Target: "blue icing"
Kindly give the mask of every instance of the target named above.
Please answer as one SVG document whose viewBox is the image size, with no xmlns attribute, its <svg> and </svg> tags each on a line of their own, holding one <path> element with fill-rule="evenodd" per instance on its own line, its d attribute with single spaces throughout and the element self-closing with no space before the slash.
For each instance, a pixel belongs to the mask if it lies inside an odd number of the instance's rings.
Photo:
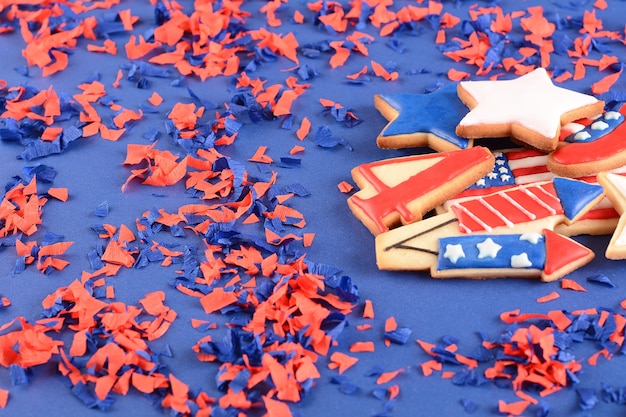
<svg viewBox="0 0 626 417">
<path fill-rule="evenodd" d="M 486 268 L 493 269 L 507 269 L 518 268 L 543 270 L 546 256 L 545 243 L 545 238 L 541 235 L 534 233 L 530 234 L 490 235 L 466 235 L 440 238 L 437 270 Z M 516 266 L 511 264 L 515 256 L 521 265 Z"/>
<path fill-rule="evenodd" d="M 571 221 L 594 200 L 603 194 L 604 191 L 602 186 L 597 184 L 591 184 L 581 181 L 566 178 L 556 177 L 553 181 L 556 193 L 563 208 L 565 216 Z"/>
<path fill-rule="evenodd" d="M 458 98 L 455 84 L 451 84 L 429 94 L 381 94 L 380 97 L 390 106 L 398 112 L 398 117 L 390 122 L 381 132 L 381 136 L 386 137 L 418 133 L 430 133 L 462 149 L 469 148 L 469 139 L 458 137 L 455 132 L 458 123 L 469 110 Z"/>
<path fill-rule="evenodd" d="M 515 179 L 512 171 L 509 165 L 507 155 L 503 152 L 494 152 L 495 162 L 492 172 L 480 179 L 474 184 L 467 189 L 482 189 L 494 187 L 515 185 Z"/>
<path fill-rule="evenodd" d="M 569 143 L 584 143 L 596 141 L 610 133 L 616 128 L 623 123 L 624 119 L 623 115 L 617 111 L 607 111 L 601 116 L 594 120 L 591 124 L 580 131 L 572 134 L 566 137 L 565 141 Z"/>
</svg>

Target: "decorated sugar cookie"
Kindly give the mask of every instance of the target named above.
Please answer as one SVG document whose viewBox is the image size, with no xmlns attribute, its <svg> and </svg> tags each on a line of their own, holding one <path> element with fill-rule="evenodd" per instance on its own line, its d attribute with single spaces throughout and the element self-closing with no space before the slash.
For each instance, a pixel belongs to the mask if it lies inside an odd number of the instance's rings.
<svg viewBox="0 0 626 417">
<path fill-rule="evenodd" d="M 622 105 L 619 111 L 608 111 L 598 118 L 578 121 L 574 124 L 564 127 L 571 129 L 571 134 L 565 137 L 557 149 L 549 155 L 547 163 L 550 170 L 559 176 L 578 177 L 596 174 L 603 171 L 609 171 L 626 165 L 626 123 L 624 123 L 626 112 L 626 106 Z"/>
<path fill-rule="evenodd" d="M 618 174 L 602 172 L 597 175 L 598 180 L 604 187 L 608 197 L 614 205 L 616 209 L 620 214 L 620 218 L 604 255 L 609 259 L 617 260 L 620 259 L 626 259 L 626 194 L 626 177 Z"/>
<path fill-rule="evenodd" d="M 591 261 L 594 256 L 593 251 L 568 238 L 546 229 L 541 233 L 532 233 L 496 235 L 471 235 L 443 238 L 439 239 L 437 263 L 431 267 L 431 276 L 437 278 L 463 277 L 472 278 L 515 277 L 540 277 L 542 281 L 553 281 L 575 270 Z"/>
<path fill-rule="evenodd" d="M 448 245 L 459 237 L 476 235 L 487 236 L 510 235 L 530 233 L 538 233 L 545 234 L 544 230 L 552 230 L 560 223 L 574 221 L 582 216 L 605 195 L 602 186 L 564 178 L 555 178 L 553 181 L 507 188 L 490 195 L 471 197 L 453 204 L 450 211 L 428 218 L 417 223 L 401 227 L 379 235 L 376 239 L 376 251 L 378 268 L 386 270 L 432 270 L 441 256 L 441 240 L 445 238 Z M 520 276 L 519 271 L 503 271 L 500 267 L 495 276 Z M 465 270 L 469 277 L 479 277 L 492 276 L 483 271 L 475 276 Z"/>
<path fill-rule="evenodd" d="M 537 150 L 517 148 L 493 151 L 495 162 L 493 171 L 462 192 L 447 201 L 436 209 L 438 213 L 445 213 L 452 205 L 469 197 L 485 196 L 502 190 L 520 185 L 529 185 L 552 180 L 557 176 L 547 168 L 548 155 Z M 605 197 L 582 216 L 574 222 L 561 223 L 556 226 L 555 231 L 566 236 L 574 236 L 582 234 L 602 235 L 613 233 L 619 217 L 610 200 Z M 582 178 L 585 182 L 597 183 L 595 176 Z"/>
<path fill-rule="evenodd" d="M 488 138 L 509 136 L 526 143 L 534 148 L 547 151 L 554 150 L 557 146 L 561 126 L 578 119 L 595 116 L 603 112 L 604 103 L 592 96 L 558 87 L 553 84 L 545 69 L 539 68 L 516 79 L 489 81 L 463 81 L 458 84 L 458 96 L 471 110 L 459 123 L 456 132 L 459 136 L 469 138 Z"/>
<path fill-rule="evenodd" d="M 374 235 L 384 232 L 400 224 L 408 224 L 422 219 L 423 214 L 467 187 L 492 170 L 494 159 L 490 151 L 482 146 L 465 150 L 442 153 L 425 154 L 391 159 L 360 165 L 352 170 L 352 177 L 361 189 L 347 200 L 352 211 Z"/>
<path fill-rule="evenodd" d="M 452 84 L 428 94 L 384 94 L 374 95 L 374 105 L 389 122 L 377 137 L 377 145 L 384 149 L 395 149 L 427 146 L 437 151 L 443 152 L 471 148 L 474 140 L 460 137 L 456 133 L 456 126 L 467 110 L 458 97 L 456 91 L 456 85 Z"/>
</svg>

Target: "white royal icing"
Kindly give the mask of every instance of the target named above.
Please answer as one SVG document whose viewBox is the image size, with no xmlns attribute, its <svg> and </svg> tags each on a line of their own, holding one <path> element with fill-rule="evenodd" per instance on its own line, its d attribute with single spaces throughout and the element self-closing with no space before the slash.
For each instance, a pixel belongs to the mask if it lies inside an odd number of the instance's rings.
<svg viewBox="0 0 626 417">
<path fill-rule="evenodd" d="M 444 258 L 449 259 L 454 265 L 459 260 L 457 259 L 463 258 L 466 256 L 465 255 L 461 244 L 447 244 L 446 246 L 446 250 L 444 254 Z"/>
<path fill-rule="evenodd" d="M 524 233 L 520 236 L 520 240 L 526 241 L 531 243 L 533 244 L 537 244 L 542 237 L 543 236 L 539 233 L 533 232 L 526 232 L 528 233 Z"/>
<path fill-rule="evenodd" d="M 514 268 L 524 268 L 532 266 L 532 264 L 529 259 L 527 253 L 526 254 L 525 252 L 518 255 L 515 255 L 511 256 L 511 267 Z"/>
<path fill-rule="evenodd" d="M 579 132 L 585 128 L 585 125 L 579 123 L 573 122 L 571 122 L 566 124 L 561 128 L 564 130 L 568 132 L 574 133 Z"/>
<path fill-rule="evenodd" d="M 460 83 L 462 88 L 473 97 L 477 104 L 460 122 L 460 126 L 475 126 L 487 124 L 519 124 L 547 138 L 555 137 L 560 126 L 561 116 L 565 113 L 596 103 L 597 99 L 590 95 L 580 93 L 556 86 L 552 82 L 545 69 L 539 68 L 514 80 L 478 81 L 465 81 Z"/>
<path fill-rule="evenodd" d="M 618 120 L 620 117 L 620 113 L 616 111 L 608 111 L 604 114 L 604 118 L 607 120 Z"/>
<path fill-rule="evenodd" d="M 494 242 L 492 238 L 488 238 L 480 243 L 476 245 L 479 251 L 478 259 L 488 258 L 495 258 L 502 247 L 502 246 Z"/>
<path fill-rule="evenodd" d="M 591 134 L 585 131 L 583 131 L 575 134 L 573 138 L 576 141 L 584 141 L 590 138 L 591 138 Z"/>
<path fill-rule="evenodd" d="M 609 128 L 609 124 L 603 121 L 597 121 L 593 123 L 590 126 L 592 130 L 607 130 L 605 129 Z"/>
</svg>

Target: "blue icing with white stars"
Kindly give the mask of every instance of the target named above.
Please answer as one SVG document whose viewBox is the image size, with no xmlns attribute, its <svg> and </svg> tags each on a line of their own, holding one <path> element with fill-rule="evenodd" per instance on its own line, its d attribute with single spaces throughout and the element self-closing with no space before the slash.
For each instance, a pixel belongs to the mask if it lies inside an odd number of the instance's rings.
<svg viewBox="0 0 626 417">
<path fill-rule="evenodd" d="M 507 155 L 503 152 L 494 152 L 495 161 L 493 171 L 480 179 L 474 184 L 467 189 L 481 189 L 494 187 L 515 185 L 515 178 L 509 165 Z"/>
<path fill-rule="evenodd" d="M 624 121 L 624 116 L 617 111 L 607 111 L 596 119 L 594 119 L 592 123 L 569 135 L 563 140 L 569 143 L 581 143 L 592 142 L 599 139 L 613 131 L 617 127 Z M 571 125 L 576 126 L 576 122 Z"/>
<path fill-rule="evenodd" d="M 466 235 L 440 238 L 437 270 L 486 268 L 493 269 L 515 269 L 522 268 L 543 270 L 546 258 L 545 237 L 537 233 L 528 233 L 524 234 L 494 235 Z"/>
</svg>

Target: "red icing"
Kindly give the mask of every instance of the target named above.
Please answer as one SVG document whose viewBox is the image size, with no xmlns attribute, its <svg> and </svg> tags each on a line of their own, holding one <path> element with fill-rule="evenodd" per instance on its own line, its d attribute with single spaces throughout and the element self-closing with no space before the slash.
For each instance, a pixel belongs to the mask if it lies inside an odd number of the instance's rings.
<svg viewBox="0 0 626 417">
<path fill-rule="evenodd" d="M 546 154 L 545 153 L 537 150 L 529 149 L 523 149 L 525 150 L 514 151 L 510 151 L 506 153 L 506 156 L 509 161 L 513 161 L 526 158 L 539 156 L 543 156 Z"/>
<path fill-rule="evenodd" d="M 467 232 L 466 228 L 473 232 L 489 230 L 482 224 L 474 219 L 473 216 L 478 218 L 490 228 L 503 226 L 507 224 L 502 217 L 514 224 L 531 221 L 528 212 L 534 214 L 537 219 L 564 213 L 551 182 L 546 183 L 541 185 L 532 185 L 515 188 L 495 194 L 461 202 L 452 207 L 459 221 L 461 231 Z M 493 212 L 488 206 L 498 211 L 500 215 Z M 519 206 L 512 203 L 507 197 L 516 202 Z M 481 200 L 489 204 L 482 204 Z M 464 209 L 472 213 L 469 215 Z"/>
<path fill-rule="evenodd" d="M 602 137 L 592 142 L 580 143 L 570 143 L 559 148 L 550 154 L 549 158 L 562 165 L 566 165 L 588 163 L 600 161 L 615 155 L 617 153 L 626 151 L 626 121 L 617 126 L 613 131 Z M 626 105 L 620 108 L 619 112 L 626 117 Z"/>
<path fill-rule="evenodd" d="M 544 273 L 549 276 L 562 268 L 587 256 L 591 253 L 591 250 L 568 238 L 562 236 L 545 228 L 543 232 L 545 237 L 546 255 L 546 260 L 544 268 Z"/>
<path fill-rule="evenodd" d="M 576 132 L 566 129 L 567 128 L 562 128 L 560 132 L 559 139 L 559 141 L 563 142 L 564 141 L 571 135 Z M 588 126 L 595 121 L 593 119 L 585 118 L 582 119 L 576 120 L 575 124 L 576 123 L 584 126 Z"/>
<path fill-rule="evenodd" d="M 518 178 L 522 176 L 538 174 L 542 174 L 548 172 L 547 166 L 543 165 L 545 166 L 536 166 L 532 167 L 518 168 L 514 169 L 514 171 L 516 178 Z"/>
<path fill-rule="evenodd" d="M 384 217 L 394 212 L 399 213 L 406 223 L 416 220 L 416 216 L 408 210 L 407 204 L 424 195 L 444 185 L 453 179 L 463 174 L 471 167 L 482 163 L 492 158 L 491 153 L 486 148 L 476 147 L 465 150 L 432 154 L 420 155 L 390 160 L 378 161 L 373 163 L 360 165 L 358 169 L 365 179 L 374 186 L 378 194 L 368 199 L 362 199 L 355 195 L 351 197 L 353 203 L 357 206 L 373 221 L 380 232 L 384 232 L 389 229 L 383 222 Z M 426 160 L 432 158 L 442 158 L 442 160 L 412 176 L 407 180 L 393 187 L 389 187 L 376 177 L 372 169 L 379 166 L 404 162 Z"/>
<path fill-rule="evenodd" d="M 611 207 L 605 208 L 595 209 L 591 210 L 583 216 L 580 220 L 601 220 L 616 219 L 620 217 L 615 208 Z"/>
</svg>

